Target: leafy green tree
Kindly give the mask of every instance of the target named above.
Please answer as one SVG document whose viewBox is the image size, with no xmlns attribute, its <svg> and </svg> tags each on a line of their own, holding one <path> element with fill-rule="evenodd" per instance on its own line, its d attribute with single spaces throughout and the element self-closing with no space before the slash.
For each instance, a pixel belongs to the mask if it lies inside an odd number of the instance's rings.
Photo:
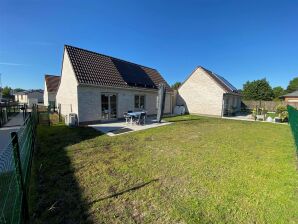
<svg viewBox="0 0 298 224">
<path fill-rule="evenodd" d="M 273 92 L 274 98 L 278 98 L 283 95 L 285 94 L 285 90 L 280 86 L 275 87 L 273 88 Z"/>
<path fill-rule="evenodd" d="M 247 81 L 243 86 L 242 94 L 244 99 L 249 100 L 272 100 L 273 96 L 274 96 L 273 91 L 268 81 L 264 78 L 265 79 L 256 80 L 249 82 L 251 81 Z"/>
<path fill-rule="evenodd" d="M 292 81 L 291 79 L 287 88 L 287 92 L 290 93 L 295 91 L 298 90 L 298 77 L 293 78 Z"/>
<path fill-rule="evenodd" d="M 171 88 L 176 90 L 181 86 L 181 82 L 178 82 L 174 83 L 171 87 Z"/>
<path fill-rule="evenodd" d="M 11 87 L 5 86 L 2 91 L 2 94 L 4 98 L 12 98 L 11 91 L 13 89 L 9 88 Z"/>
<path fill-rule="evenodd" d="M 13 90 L 16 92 L 21 92 L 25 91 L 25 90 L 21 88 L 17 88 Z"/>
</svg>

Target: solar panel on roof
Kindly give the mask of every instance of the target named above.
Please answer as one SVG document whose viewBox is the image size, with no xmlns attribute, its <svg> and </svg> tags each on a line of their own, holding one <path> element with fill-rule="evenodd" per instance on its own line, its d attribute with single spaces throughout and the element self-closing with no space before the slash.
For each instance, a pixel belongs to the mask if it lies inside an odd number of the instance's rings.
<svg viewBox="0 0 298 224">
<path fill-rule="evenodd" d="M 149 76 L 142 68 L 141 66 L 135 64 L 124 62 L 120 60 L 115 59 L 111 58 L 112 61 L 116 67 L 123 79 L 128 85 L 132 86 L 143 87 L 152 88 L 156 88 L 155 84 L 154 83 Z"/>
<path fill-rule="evenodd" d="M 223 77 L 214 73 L 212 74 L 214 75 L 218 78 L 221 80 L 219 81 L 221 81 L 229 88 L 234 92 L 237 92 L 238 91 L 237 88 L 236 88 Z"/>
</svg>

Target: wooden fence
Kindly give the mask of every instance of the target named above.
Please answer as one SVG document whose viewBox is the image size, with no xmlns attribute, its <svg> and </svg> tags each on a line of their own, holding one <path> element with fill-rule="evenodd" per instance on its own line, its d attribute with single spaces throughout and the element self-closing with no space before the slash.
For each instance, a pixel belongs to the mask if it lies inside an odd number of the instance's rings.
<svg viewBox="0 0 298 224">
<path fill-rule="evenodd" d="M 284 101 L 253 101 L 243 100 L 241 101 L 245 104 L 246 108 L 251 110 L 257 107 L 267 109 L 265 110 L 272 111 L 276 111 L 276 107 L 280 105 L 282 105 L 286 106 L 288 104 Z"/>
</svg>

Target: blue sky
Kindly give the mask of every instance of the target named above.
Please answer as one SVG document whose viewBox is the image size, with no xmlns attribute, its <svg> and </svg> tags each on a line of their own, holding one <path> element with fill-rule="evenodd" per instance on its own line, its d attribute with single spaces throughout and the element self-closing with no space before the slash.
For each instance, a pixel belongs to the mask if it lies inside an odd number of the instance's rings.
<svg viewBox="0 0 298 224">
<path fill-rule="evenodd" d="M 25 88 L 43 88 L 43 82 L 44 74 L 60 74 L 62 61 L 63 45 L 67 44 L 87 49 L 158 69 L 167 81 L 171 84 L 177 81 L 183 81 L 193 70 L 196 66 L 201 65 L 223 76 L 238 88 L 242 88 L 243 82 L 266 77 L 273 87 L 279 85 L 286 87 L 290 79 L 298 75 L 298 1 L 240 1 L 207 0 L 187 1 L 160 1 L 150 0 L 146 1 L 114 0 L 101 1 L 25 0 L 18 1 L 10 0 L 0 0 L 0 72 L 2 76 L 2 85 Z"/>
</svg>

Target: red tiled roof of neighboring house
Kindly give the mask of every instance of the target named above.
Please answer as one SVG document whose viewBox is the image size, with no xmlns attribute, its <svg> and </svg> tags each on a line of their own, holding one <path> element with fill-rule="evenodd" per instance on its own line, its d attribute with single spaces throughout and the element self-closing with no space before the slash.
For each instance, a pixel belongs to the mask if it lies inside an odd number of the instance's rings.
<svg viewBox="0 0 298 224">
<path fill-rule="evenodd" d="M 94 85 L 101 86 L 113 87 L 128 88 L 138 88 L 157 89 L 159 84 L 161 83 L 165 84 L 167 91 L 171 91 L 171 88 L 156 69 L 151 68 L 126 61 L 109 56 L 67 45 L 64 46 L 68 54 L 77 79 L 80 84 Z"/>
<path fill-rule="evenodd" d="M 59 85 L 60 81 L 60 76 L 52 75 L 45 75 L 45 80 L 47 88 L 47 91 L 50 92 L 57 92 L 58 90 Z"/>
</svg>

